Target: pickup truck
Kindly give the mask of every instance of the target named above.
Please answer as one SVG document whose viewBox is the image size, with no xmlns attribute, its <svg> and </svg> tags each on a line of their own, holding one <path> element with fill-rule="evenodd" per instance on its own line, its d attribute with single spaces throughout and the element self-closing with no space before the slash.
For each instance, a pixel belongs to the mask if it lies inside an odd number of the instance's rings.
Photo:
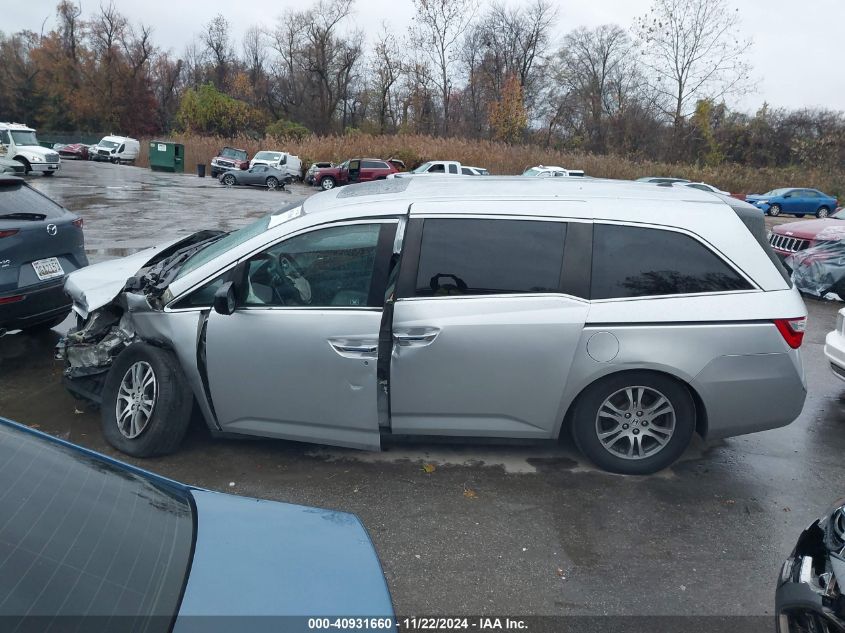
<svg viewBox="0 0 845 633">
<path fill-rule="evenodd" d="M 391 162 L 380 159 L 366 158 L 358 158 L 348 160 L 336 166 L 317 170 L 313 177 L 313 183 L 325 191 L 340 185 L 384 179 L 399 172 L 397 167 Z"/>
<path fill-rule="evenodd" d="M 463 165 L 457 161 L 427 161 L 415 169 L 400 175 L 467 175 L 471 176 L 484 175 L 489 175 L 488 169 Z"/>
<path fill-rule="evenodd" d="M 248 154 L 246 150 L 229 147 L 228 146 L 223 148 L 211 161 L 211 177 L 215 178 L 228 171 L 236 169 L 245 170 L 249 168 L 250 164 Z"/>
</svg>

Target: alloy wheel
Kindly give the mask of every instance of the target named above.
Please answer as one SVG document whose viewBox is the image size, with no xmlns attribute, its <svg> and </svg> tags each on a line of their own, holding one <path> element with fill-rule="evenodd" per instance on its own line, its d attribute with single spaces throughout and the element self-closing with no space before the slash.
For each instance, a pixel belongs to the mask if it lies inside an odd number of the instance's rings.
<svg viewBox="0 0 845 633">
<path fill-rule="evenodd" d="M 119 432 L 128 439 L 133 439 L 142 434 L 147 427 L 152 417 L 158 394 L 156 377 L 151 365 L 144 361 L 137 361 L 128 368 L 121 381 L 115 405 L 115 416 Z"/>
<path fill-rule="evenodd" d="M 667 397 L 655 388 L 643 386 L 632 386 L 618 390 L 606 398 L 598 410 L 595 422 L 595 430 L 600 443 L 605 450 L 617 457 L 630 460 L 639 460 L 648 458 L 658 453 L 667 445 L 674 434 L 676 425 L 676 417 L 675 408 Z"/>
</svg>

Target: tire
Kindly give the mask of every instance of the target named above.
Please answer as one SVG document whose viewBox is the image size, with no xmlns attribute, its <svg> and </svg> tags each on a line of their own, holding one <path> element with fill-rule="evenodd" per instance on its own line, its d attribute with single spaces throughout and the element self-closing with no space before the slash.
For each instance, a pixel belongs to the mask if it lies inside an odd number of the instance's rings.
<svg viewBox="0 0 845 633">
<path fill-rule="evenodd" d="M 817 210 L 816 214 L 815 214 L 817 218 L 826 218 L 829 216 L 830 210 L 827 206 L 823 206 Z"/>
<path fill-rule="evenodd" d="M 646 371 L 628 371 L 606 377 L 589 386 L 579 397 L 575 406 L 572 422 L 572 433 L 576 444 L 583 454 L 599 467 L 607 471 L 630 475 L 645 475 L 654 473 L 673 464 L 685 452 L 695 430 L 695 406 L 688 389 L 681 383 L 665 375 Z M 656 406 L 658 415 L 652 418 L 648 416 L 649 409 Z M 612 416 L 612 406 L 619 412 L 619 417 Z M 603 441 L 599 436 L 600 431 L 608 434 Z M 642 456 L 636 458 L 637 445 Z M 646 415 L 637 417 L 637 409 Z"/>
<path fill-rule="evenodd" d="M 269 191 L 275 190 L 279 185 L 279 180 L 275 177 L 271 176 L 266 179 L 265 183 Z"/>
<path fill-rule="evenodd" d="M 185 435 L 190 422 L 193 397 L 176 358 L 171 352 L 145 343 L 134 343 L 121 352 L 115 360 L 105 380 L 101 410 L 101 428 L 106 441 L 116 449 L 126 454 L 138 457 L 147 457 L 170 454 L 178 448 Z M 148 402 L 149 414 L 145 416 L 143 407 L 120 417 L 124 420 L 119 428 L 117 413 L 119 392 L 125 394 L 121 399 L 120 408 L 125 411 L 132 402 L 132 387 L 140 383 L 144 388 L 135 404 Z M 132 421 L 137 412 L 137 425 L 133 426 Z M 149 371 L 154 381 L 149 383 Z"/>
<path fill-rule="evenodd" d="M 320 188 L 326 191 L 333 189 L 336 185 L 335 179 L 330 176 L 325 176 L 320 181 Z"/>
<path fill-rule="evenodd" d="M 768 210 L 768 214 L 773 217 L 778 217 L 781 213 L 781 209 L 780 205 L 776 204 L 772 204 Z"/>
<path fill-rule="evenodd" d="M 228 174 L 224 176 L 222 180 L 223 184 L 230 187 L 234 185 L 236 182 L 235 178 L 232 174 Z"/>
<path fill-rule="evenodd" d="M 43 172 L 43 176 L 47 177 L 51 177 L 53 176 L 55 172 L 51 171 L 46 171 L 48 172 Z"/>
<path fill-rule="evenodd" d="M 16 157 L 13 159 L 23 164 L 25 169 L 23 174 L 27 175 L 31 173 L 32 171 L 31 163 L 26 159 L 22 157 Z"/>
</svg>

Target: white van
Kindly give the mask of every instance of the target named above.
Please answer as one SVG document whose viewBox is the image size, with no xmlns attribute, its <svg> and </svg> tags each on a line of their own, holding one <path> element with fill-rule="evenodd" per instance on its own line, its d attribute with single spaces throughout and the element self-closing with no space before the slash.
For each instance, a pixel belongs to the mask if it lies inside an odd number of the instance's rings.
<svg viewBox="0 0 845 633">
<path fill-rule="evenodd" d="M 251 168 L 258 164 L 268 165 L 274 167 L 298 180 L 303 179 L 302 167 L 302 163 L 299 157 L 286 152 L 276 151 L 258 151 L 250 162 L 249 167 Z"/>
<path fill-rule="evenodd" d="M 38 172 L 46 176 L 51 176 L 60 169 L 61 160 L 58 153 L 50 149 L 41 147 L 36 137 L 35 130 L 21 123 L 12 123 L 0 122 L 0 157 L 16 160 L 25 166 L 25 173 Z"/>
<path fill-rule="evenodd" d="M 89 152 L 89 160 L 108 161 L 116 164 L 133 162 L 138 158 L 140 151 L 140 145 L 138 140 L 129 137 L 115 136 L 109 136 L 105 137 L 96 145 L 91 148 Z"/>
</svg>

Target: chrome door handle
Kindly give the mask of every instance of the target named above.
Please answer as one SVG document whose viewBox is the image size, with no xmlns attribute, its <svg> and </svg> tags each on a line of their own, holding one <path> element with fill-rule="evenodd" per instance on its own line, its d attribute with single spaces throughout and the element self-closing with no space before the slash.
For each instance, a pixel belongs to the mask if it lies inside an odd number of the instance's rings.
<svg viewBox="0 0 845 633">
<path fill-rule="evenodd" d="M 378 344 L 377 339 L 372 338 L 358 339 L 342 337 L 328 339 L 329 344 L 340 356 L 348 358 L 377 358 L 378 348 Z"/>
<path fill-rule="evenodd" d="M 437 337 L 440 331 L 438 328 L 412 328 L 405 331 L 398 331 L 393 333 L 394 341 L 401 346 L 425 346 L 431 344 Z"/>
</svg>

